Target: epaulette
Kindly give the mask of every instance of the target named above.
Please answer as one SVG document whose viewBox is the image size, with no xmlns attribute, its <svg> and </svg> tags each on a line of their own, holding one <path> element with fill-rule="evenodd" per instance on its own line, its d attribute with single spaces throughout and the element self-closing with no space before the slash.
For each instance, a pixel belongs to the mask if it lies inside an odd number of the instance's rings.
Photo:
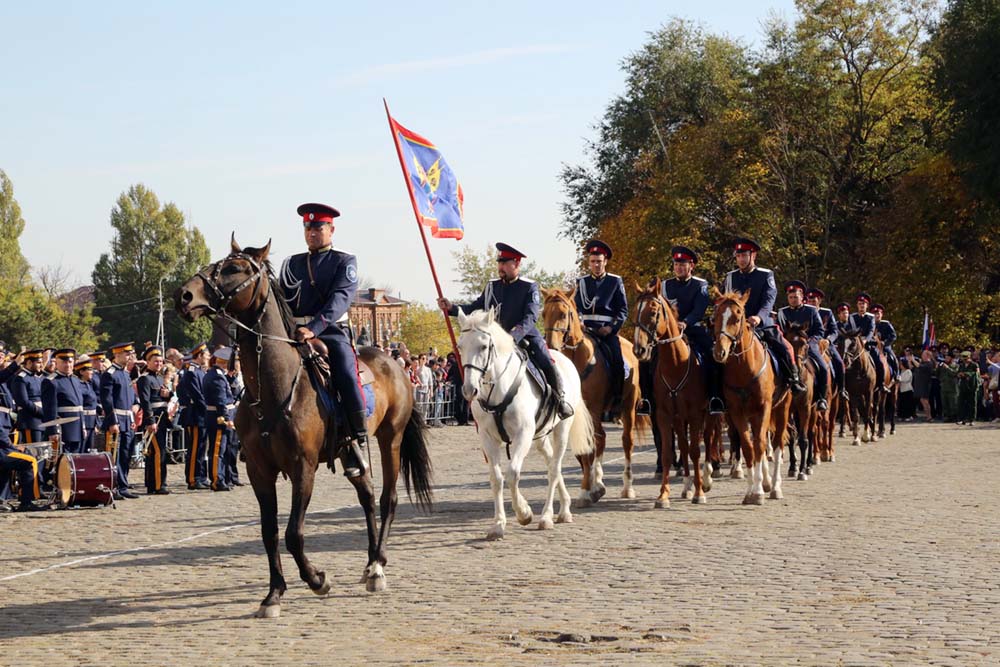
<svg viewBox="0 0 1000 667">
<path fill-rule="evenodd" d="M 609 272 L 607 275 L 608 277 L 615 278 L 620 280 L 622 276 L 615 274 Z"/>
<path fill-rule="evenodd" d="M 355 254 L 347 250 L 341 248 L 331 247 L 331 251 L 336 252 L 343 255 L 354 256 L 355 256 Z"/>
<path fill-rule="evenodd" d="M 17 373 L 17 377 L 23 378 L 27 376 L 27 372 L 24 370 L 22 370 Z"/>
<path fill-rule="evenodd" d="M 696 276 L 692 276 L 691 280 L 701 283 L 706 283 L 707 285 L 707 279 L 701 278 Z"/>
<path fill-rule="evenodd" d="M 535 281 L 531 279 L 519 276 L 519 280 L 523 281 L 530 284 L 534 283 Z"/>
</svg>

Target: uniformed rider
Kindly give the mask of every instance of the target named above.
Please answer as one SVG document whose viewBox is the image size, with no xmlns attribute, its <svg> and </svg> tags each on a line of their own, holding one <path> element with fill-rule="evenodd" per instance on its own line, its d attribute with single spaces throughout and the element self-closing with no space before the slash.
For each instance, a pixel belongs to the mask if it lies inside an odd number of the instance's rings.
<svg viewBox="0 0 1000 667">
<path fill-rule="evenodd" d="M 616 410 L 620 403 L 624 380 L 624 366 L 618 333 L 628 316 L 628 307 L 624 284 L 621 277 L 607 272 L 607 264 L 613 254 L 609 245 L 599 240 L 595 239 L 587 242 L 586 249 L 590 274 L 579 278 L 574 298 L 581 321 L 586 330 L 600 342 L 610 355 L 609 361 L 612 383 L 612 397 L 611 404 Z"/>
<path fill-rule="evenodd" d="M 704 324 L 705 313 L 710 303 L 707 280 L 693 275 L 694 269 L 699 259 L 699 255 L 688 247 L 677 245 L 671 249 L 674 277 L 662 282 L 661 291 L 664 298 L 677 309 L 679 327 L 686 336 L 691 347 L 697 351 L 701 358 L 701 363 L 705 371 L 706 388 L 709 396 L 709 414 L 721 414 L 725 409 L 721 391 L 722 383 L 721 374 L 724 367 L 715 361 L 712 354 L 713 338 L 711 333 Z"/>
<path fill-rule="evenodd" d="M 756 258 L 760 248 L 756 242 L 747 238 L 738 238 L 734 243 L 734 256 L 738 268 L 727 274 L 724 283 L 724 292 L 733 292 L 741 294 L 750 293 L 744 308 L 748 321 L 777 360 L 782 373 L 789 384 L 793 392 L 800 393 L 806 390 L 799 377 L 798 370 L 785 343 L 774 324 L 771 312 L 778 294 L 772 270 L 756 266 Z"/>
<path fill-rule="evenodd" d="M 806 303 L 817 308 L 823 327 L 823 335 L 830 343 L 828 350 L 831 361 L 831 369 L 836 389 L 842 398 L 847 398 L 843 361 L 836 344 L 839 333 L 837 318 L 831 309 L 822 307 L 822 302 L 826 295 L 820 288 L 812 287 L 806 290 Z"/>
<path fill-rule="evenodd" d="M 83 413 L 84 409 L 82 388 L 78 379 L 72 374 L 76 356 L 75 349 L 64 348 L 56 350 L 54 354 L 55 368 L 54 377 L 43 380 L 41 390 L 44 420 L 45 436 L 50 439 L 58 438 L 62 451 L 69 453 L 82 453 L 85 439 Z"/>
<path fill-rule="evenodd" d="M 337 209 L 323 204 L 307 203 L 298 207 L 297 211 L 302 219 L 308 252 L 294 255 L 285 260 L 281 270 L 281 286 L 298 325 L 294 336 L 301 342 L 316 337 L 326 344 L 329 356 L 331 393 L 339 397 L 351 436 L 350 444 L 341 450 L 340 457 L 345 476 L 351 478 L 363 476 L 367 469 L 365 454 L 368 437 L 365 406 L 359 376 L 357 358 L 348 312 L 357 290 L 358 270 L 355 255 L 333 247 L 334 219 L 341 215 Z"/>
<path fill-rule="evenodd" d="M 887 359 L 893 379 L 897 378 L 899 373 L 898 364 L 898 360 L 893 349 L 893 344 L 897 339 L 897 335 L 893 326 L 889 321 L 884 319 L 885 307 L 881 304 L 876 303 L 872 307 L 872 311 L 875 321 L 876 333 L 883 345 L 883 350 Z"/>
<path fill-rule="evenodd" d="M 820 412 L 829 410 L 826 395 L 829 384 L 829 369 L 819 349 L 819 341 L 823 336 L 824 330 L 818 309 L 804 303 L 805 284 L 797 280 L 786 282 L 785 289 L 788 305 L 779 309 L 777 317 L 778 325 L 786 338 L 792 325 L 796 325 L 808 335 L 807 352 L 816 369 L 817 398 L 816 403 Z"/>
<path fill-rule="evenodd" d="M 870 295 L 862 291 L 856 298 L 857 312 L 850 315 L 846 328 L 851 331 L 860 331 L 862 339 L 875 367 L 876 381 L 876 389 L 884 386 L 884 368 L 879 358 L 877 344 L 875 340 L 876 329 L 874 316 L 868 310 L 872 302 Z"/>
<path fill-rule="evenodd" d="M 490 281 L 480 296 L 470 304 L 457 305 L 442 297 L 438 301 L 439 307 L 452 316 L 457 316 L 459 308 L 466 314 L 479 310 L 493 308 L 497 309 L 496 320 L 504 330 L 511 334 L 517 344 L 525 349 L 536 366 L 541 370 L 557 397 L 557 408 L 560 418 L 565 419 L 573 415 L 573 409 L 565 399 L 562 381 L 555 368 L 542 336 L 536 327 L 541 302 L 539 287 L 534 281 L 519 276 L 521 260 L 527 256 L 506 243 L 496 243 L 498 252 L 497 261 L 499 278 Z"/>
</svg>

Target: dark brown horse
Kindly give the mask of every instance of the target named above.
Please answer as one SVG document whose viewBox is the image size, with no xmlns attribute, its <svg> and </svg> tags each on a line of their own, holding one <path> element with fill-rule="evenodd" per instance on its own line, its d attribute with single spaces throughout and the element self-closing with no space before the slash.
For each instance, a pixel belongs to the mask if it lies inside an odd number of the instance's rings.
<svg viewBox="0 0 1000 667">
<path fill-rule="evenodd" d="M 875 367 L 866 349 L 860 331 L 843 332 L 838 342 L 845 367 L 845 385 L 849 395 L 849 410 L 848 419 L 851 423 L 853 434 L 852 445 L 859 446 L 862 442 L 869 442 L 874 434 L 874 402 L 876 379 Z M 859 436 L 859 424 L 863 425 L 863 431 Z"/>
<path fill-rule="evenodd" d="M 808 355 L 809 336 L 806 327 L 793 323 L 788 326 L 787 338 L 794 352 L 793 357 L 799 369 L 799 375 L 807 390 L 793 396 L 791 410 L 796 424 L 796 438 L 800 455 L 797 461 L 794 446 L 789 442 L 789 478 L 796 478 L 800 481 L 805 481 L 812 472 L 816 454 L 816 425 L 819 415 L 819 411 L 815 402 L 815 379 L 817 370 Z"/>
<path fill-rule="evenodd" d="M 277 477 L 280 472 L 292 481 L 292 502 L 284 541 L 296 562 L 301 577 L 316 595 L 326 595 L 331 583 L 308 559 L 304 550 L 303 522 L 312 494 L 316 470 L 328 457 L 324 445 L 327 419 L 320 398 L 309 380 L 298 346 L 290 337 L 295 324 L 268 262 L 269 247 L 241 249 L 233 239 L 231 255 L 199 271 L 175 293 L 175 308 L 186 320 L 229 314 L 238 327 L 237 341 L 246 390 L 235 419 L 246 460 L 247 472 L 260 507 L 262 537 L 270 566 L 270 589 L 255 615 L 267 618 L 279 617 L 281 597 L 287 588 L 278 552 Z M 360 348 L 359 357 L 374 374 L 375 408 L 367 429 L 377 437 L 382 464 L 381 527 L 377 525 L 371 471 L 351 480 L 365 513 L 368 536 L 368 560 L 362 579 L 369 591 L 385 590 L 386 539 L 397 507 L 396 483 L 401 470 L 409 493 L 411 487 L 420 506 L 429 507 L 431 500 L 431 468 L 425 441 L 425 427 L 418 411 L 414 410 L 410 383 L 398 365 L 388 356 L 373 348 Z"/>
<path fill-rule="evenodd" d="M 836 416 L 842 407 L 842 397 L 832 381 L 827 383 L 827 400 L 829 407 L 828 411 L 818 413 L 816 430 L 817 462 L 835 462 L 834 441 L 834 433 L 836 422 Z M 819 341 L 820 351 L 823 356 L 828 368 L 832 369 L 832 358 L 829 350 L 831 341 L 824 339 Z"/>
<path fill-rule="evenodd" d="M 660 293 L 661 283 L 657 278 L 648 288 L 638 290 L 634 338 L 634 352 L 641 361 L 651 361 L 654 348 L 659 348 L 653 373 L 654 393 L 657 424 L 661 434 L 661 461 L 669 461 L 669 442 L 675 436 L 684 470 L 685 482 L 681 497 L 698 504 L 707 502 L 705 492 L 711 489 L 712 483 L 709 449 L 711 443 L 706 439 L 706 460 L 704 473 L 700 464 L 700 444 L 706 424 L 708 412 L 708 396 L 706 391 L 703 367 L 681 331 L 676 310 Z M 669 483 L 670 465 L 663 465 L 660 493 L 655 503 L 656 508 L 669 507 Z"/>
</svg>

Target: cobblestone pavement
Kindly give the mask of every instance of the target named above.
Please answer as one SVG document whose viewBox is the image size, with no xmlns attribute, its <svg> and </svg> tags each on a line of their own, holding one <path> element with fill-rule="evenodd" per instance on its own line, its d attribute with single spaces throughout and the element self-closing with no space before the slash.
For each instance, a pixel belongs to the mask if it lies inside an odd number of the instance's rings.
<svg viewBox="0 0 1000 667">
<path fill-rule="evenodd" d="M 345 479 L 323 473 L 307 524 L 307 551 L 334 582 L 330 596 L 318 599 L 297 579 L 293 560 L 283 555 L 289 586 L 279 620 L 250 618 L 267 589 L 267 566 L 259 535 L 256 504 L 249 486 L 230 493 L 189 492 L 179 484 L 180 467 L 171 466 L 174 495 L 121 502 L 114 508 L 0 516 L 2 620 L 0 624 L 0 664 L 23 665 L 471 664 L 666 664 L 967 665 L 1000 663 L 1000 555 L 998 545 L 1000 430 L 987 426 L 905 425 L 889 440 L 856 448 L 839 438 L 837 463 L 822 465 L 808 482 L 785 480 L 785 499 L 756 507 L 742 507 L 744 481 L 718 479 L 705 506 L 679 500 L 680 484 L 672 484 L 673 507 L 655 511 L 654 455 L 647 444 L 636 456 L 637 500 L 620 500 L 620 432 L 611 430 L 607 468 L 608 496 L 593 508 L 575 511 L 575 521 L 545 532 L 518 526 L 512 515 L 504 541 L 484 541 L 492 513 L 486 469 L 472 427 L 435 428 L 430 434 L 436 473 L 436 506 L 424 516 L 402 501 L 389 551 L 388 592 L 369 595 L 358 581 L 365 564 L 362 514 Z M 535 453 L 528 457 L 525 492 L 537 516 L 543 499 L 544 472 Z M 579 467 L 567 460 L 568 484 L 579 484 Z M 282 508 L 288 508 L 288 485 L 282 481 Z"/>
</svg>

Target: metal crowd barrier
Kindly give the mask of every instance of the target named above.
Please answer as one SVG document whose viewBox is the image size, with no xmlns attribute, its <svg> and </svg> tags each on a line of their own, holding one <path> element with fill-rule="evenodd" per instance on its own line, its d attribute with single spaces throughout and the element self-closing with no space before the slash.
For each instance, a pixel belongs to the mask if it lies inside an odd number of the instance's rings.
<svg viewBox="0 0 1000 667">
<path fill-rule="evenodd" d="M 423 415 L 426 422 L 432 425 L 443 425 L 444 421 L 455 418 L 454 409 L 455 386 L 446 382 L 429 391 L 424 391 L 418 387 L 414 387 L 414 396 L 415 408 Z"/>
</svg>

